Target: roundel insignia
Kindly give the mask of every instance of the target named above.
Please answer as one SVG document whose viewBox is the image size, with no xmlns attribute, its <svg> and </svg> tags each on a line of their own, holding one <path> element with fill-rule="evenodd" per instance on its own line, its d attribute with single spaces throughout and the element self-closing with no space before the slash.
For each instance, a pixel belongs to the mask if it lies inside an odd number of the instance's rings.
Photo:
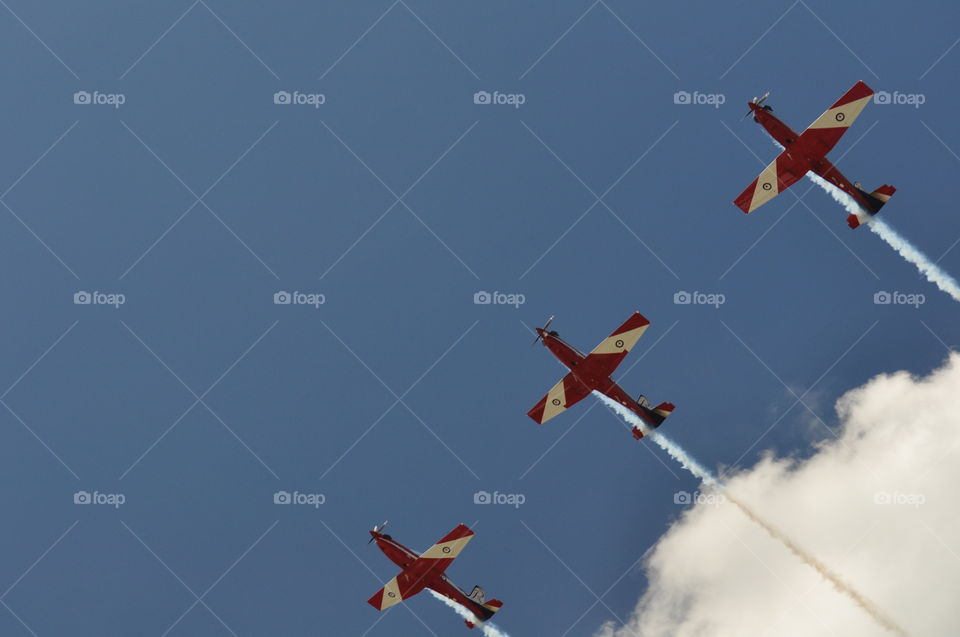
<svg viewBox="0 0 960 637">
<path fill-rule="evenodd" d="M 449 546 L 445 546 L 442 548 L 442 552 L 446 554 L 450 553 L 451 552 L 451 548 Z"/>
<path fill-rule="evenodd" d="M 615 346 L 619 348 L 622 348 L 624 345 L 624 341 L 622 340 L 618 340 L 615 342 Z"/>
<path fill-rule="evenodd" d="M 551 401 L 554 406 L 559 406 L 561 403 L 562 402 L 558 399 L 556 398 Z"/>
<path fill-rule="evenodd" d="M 835 116 L 836 121 L 840 122 L 844 121 L 846 115 L 842 112 L 838 112 Z"/>
<path fill-rule="evenodd" d="M 768 182 L 764 182 L 762 185 L 762 189 L 768 191 L 772 189 L 772 184 Z"/>
</svg>

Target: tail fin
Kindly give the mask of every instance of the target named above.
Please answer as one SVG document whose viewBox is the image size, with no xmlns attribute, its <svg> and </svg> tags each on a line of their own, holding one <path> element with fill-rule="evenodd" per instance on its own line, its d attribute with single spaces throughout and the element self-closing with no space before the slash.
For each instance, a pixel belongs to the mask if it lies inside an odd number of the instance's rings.
<svg viewBox="0 0 960 637">
<path fill-rule="evenodd" d="M 658 426 L 674 411 L 675 407 L 672 403 L 666 402 L 661 403 L 651 410 L 658 420 L 657 425 Z"/>
<path fill-rule="evenodd" d="M 480 620 L 485 622 L 491 619 L 501 608 L 503 604 L 500 600 L 492 599 L 479 605 L 479 609 L 475 609 L 475 613 Z"/>
<path fill-rule="evenodd" d="M 485 612 L 481 616 L 477 616 L 476 619 L 482 622 L 486 622 L 495 614 L 499 611 L 503 604 L 500 600 L 493 599 L 481 605 Z M 473 621 L 465 620 L 466 626 L 471 629 L 477 625 Z"/>
<path fill-rule="evenodd" d="M 872 192 L 868 193 L 859 188 L 856 189 L 863 195 L 863 200 L 869 205 L 868 209 L 861 213 L 855 214 L 850 214 L 847 219 L 847 223 L 852 229 L 867 221 L 874 215 L 878 213 L 885 204 L 896 191 L 896 188 L 890 185 L 884 184 Z"/>
<path fill-rule="evenodd" d="M 664 402 L 651 409 L 644 405 L 640 405 L 652 422 L 653 429 L 659 427 L 668 416 L 674 411 L 675 407 L 672 403 Z M 635 426 L 632 431 L 633 437 L 638 440 L 642 439 L 644 434 L 642 430 Z"/>
</svg>

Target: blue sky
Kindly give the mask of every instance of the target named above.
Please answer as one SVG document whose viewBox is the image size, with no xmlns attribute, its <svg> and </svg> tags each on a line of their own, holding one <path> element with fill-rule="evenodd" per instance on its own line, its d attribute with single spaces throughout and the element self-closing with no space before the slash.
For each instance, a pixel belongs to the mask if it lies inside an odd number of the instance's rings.
<svg viewBox="0 0 960 637">
<path fill-rule="evenodd" d="M 7 511 L 0 562 L 3 635 L 164 634 L 455 634 L 460 620 L 424 595 L 382 617 L 364 603 L 397 569 L 366 542 L 366 529 L 388 518 L 395 538 L 420 551 L 462 521 L 478 535 L 448 573 L 462 588 L 480 584 L 506 604 L 497 621 L 510 633 L 590 635 L 604 620 L 626 618 L 647 583 L 636 563 L 682 512 L 673 495 L 697 483 L 650 443 L 632 441 L 621 422 L 591 398 L 540 428 L 525 413 L 564 372 L 529 331 L 552 314 L 561 337 L 587 351 L 637 309 L 653 323 L 621 370 L 625 389 L 678 405 L 665 431 L 710 467 L 750 466 L 764 450 L 805 457 L 836 423 L 835 397 L 882 371 L 928 372 L 960 341 L 955 305 L 872 234 L 846 229 L 844 211 L 819 190 L 781 196 L 747 218 L 731 202 L 777 153 L 761 128 L 740 118 L 749 99 L 768 90 L 776 115 L 801 130 L 859 79 L 879 91 L 924 95 L 923 106 L 872 104 L 831 155 L 850 179 L 899 189 L 881 215 L 950 272 L 960 272 L 960 231 L 951 191 L 959 161 L 957 11 L 954 4 L 783 2 L 690 3 L 558 2 L 546 9 L 493 1 L 454 7 L 414 0 L 356 3 L 31 3 L 15 0 L 0 11 L 5 92 L 0 167 L 3 319 L 0 484 Z M 324 494 L 319 508 L 272 503 L 278 490 Z M 522 507 L 473 504 L 479 490 L 524 494 Z M 523 294 L 521 307 L 473 304 L 480 290 Z M 921 307 L 874 304 L 879 291 L 925 294 Z M 73 504 L 76 491 L 124 494 L 123 506 Z M 721 307 L 674 304 L 678 291 L 724 294 Z M 125 295 L 121 307 L 73 304 L 77 291 Z M 282 290 L 325 295 L 322 306 L 273 304 Z M 473 103 L 476 91 L 524 95 L 522 107 Z M 276 91 L 324 95 L 322 106 L 274 104 Z M 674 103 L 677 90 L 724 96 L 721 107 Z M 122 106 L 73 103 L 77 91 L 124 96 Z"/>
</svg>

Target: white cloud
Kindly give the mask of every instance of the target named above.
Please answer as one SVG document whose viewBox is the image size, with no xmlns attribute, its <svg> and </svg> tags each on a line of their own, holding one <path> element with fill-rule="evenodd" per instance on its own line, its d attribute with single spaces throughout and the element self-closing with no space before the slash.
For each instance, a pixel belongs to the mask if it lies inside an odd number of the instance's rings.
<svg viewBox="0 0 960 637">
<path fill-rule="evenodd" d="M 960 484 L 960 355 L 953 353 L 944 367 L 921 379 L 903 372 L 880 376 L 841 397 L 837 405 L 842 427 L 809 458 L 800 461 L 770 456 L 726 481 L 729 491 L 804 547 L 913 635 L 954 635 L 960 622 L 960 605 L 955 600 L 960 583 L 960 517 L 956 485 Z M 864 612 L 729 503 L 720 506 L 698 505 L 686 512 L 657 543 L 645 563 L 649 584 L 626 627 L 604 625 L 597 637 L 658 636 L 824 635 L 853 636 L 888 634 Z"/>
</svg>

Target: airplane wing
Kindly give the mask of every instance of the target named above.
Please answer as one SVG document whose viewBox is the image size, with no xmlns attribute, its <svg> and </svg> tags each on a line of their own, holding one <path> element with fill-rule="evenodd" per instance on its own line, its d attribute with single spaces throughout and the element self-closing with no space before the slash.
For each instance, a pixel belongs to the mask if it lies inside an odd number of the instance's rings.
<svg viewBox="0 0 960 637">
<path fill-rule="evenodd" d="M 781 153 L 733 202 L 746 213 L 752 212 L 801 179 L 810 167 L 809 162 L 789 148 Z"/>
<path fill-rule="evenodd" d="M 540 425 L 561 413 L 587 396 L 591 390 L 578 380 L 572 371 L 562 378 L 527 414 Z"/>
<path fill-rule="evenodd" d="M 869 102 L 874 93 L 864 82 L 859 81 L 818 118 L 801 134 L 796 143 L 801 144 L 806 148 L 825 154 L 831 150 L 859 115 Z"/>
<path fill-rule="evenodd" d="M 873 92 L 864 82 L 859 81 L 806 129 L 790 147 L 784 150 L 734 202 L 739 207 L 746 213 L 750 213 L 802 178 L 811 167 L 808 157 L 823 157 L 832 149 L 871 99 Z"/>
<path fill-rule="evenodd" d="M 476 534 L 464 524 L 460 524 L 427 550 L 409 567 L 414 568 L 422 564 L 438 574 L 447 568 L 452 561 L 456 558 L 471 539 Z"/>
<path fill-rule="evenodd" d="M 582 369 L 597 377 L 606 377 L 610 376 L 645 332 L 651 322 L 638 312 L 634 312 L 628 320 L 615 330 L 596 347 L 592 350 L 580 365 Z"/>
<path fill-rule="evenodd" d="M 463 524 L 459 525 L 426 551 L 417 559 L 370 598 L 367 602 L 379 610 L 384 610 L 422 591 L 427 585 L 431 585 L 455 559 L 474 535 L 473 531 Z"/>
<path fill-rule="evenodd" d="M 425 586 L 421 579 L 409 576 L 406 570 L 399 575 L 390 580 L 385 586 L 374 594 L 367 602 L 378 610 L 384 610 L 422 591 Z"/>
</svg>

